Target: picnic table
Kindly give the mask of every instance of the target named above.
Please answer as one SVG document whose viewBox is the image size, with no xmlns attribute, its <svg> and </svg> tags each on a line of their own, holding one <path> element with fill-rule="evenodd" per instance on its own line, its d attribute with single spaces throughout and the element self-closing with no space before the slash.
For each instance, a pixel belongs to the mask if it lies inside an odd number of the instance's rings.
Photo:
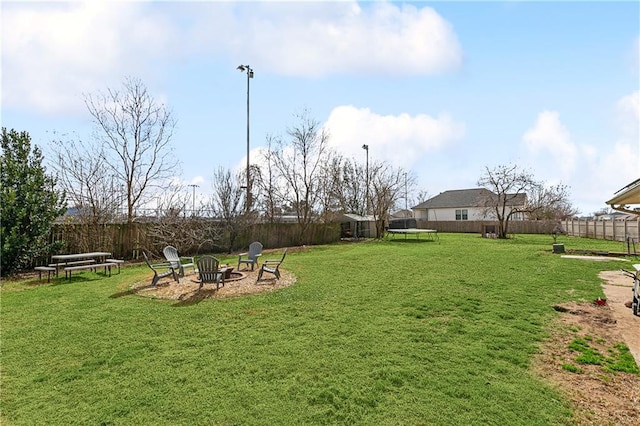
<svg viewBox="0 0 640 426">
<path fill-rule="evenodd" d="M 48 266 L 55 269 L 56 276 L 58 276 L 59 270 L 63 269 L 67 278 L 70 278 L 72 271 L 86 269 L 95 270 L 99 267 L 103 267 L 106 275 L 107 269 L 111 275 L 111 266 L 119 266 L 119 260 L 109 258 L 112 254 L 109 252 L 88 252 L 84 253 L 76 253 L 70 254 L 52 255 L 51 257 L 52 263 Z"/>
</svg>

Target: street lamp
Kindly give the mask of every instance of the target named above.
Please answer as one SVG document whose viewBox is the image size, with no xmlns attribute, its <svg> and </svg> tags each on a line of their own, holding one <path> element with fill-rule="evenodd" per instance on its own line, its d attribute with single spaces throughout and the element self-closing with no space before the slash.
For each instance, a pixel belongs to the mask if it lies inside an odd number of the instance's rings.
<svg viewBox="0 0 640 426">
<path fill-rule="evenodd" d="M 246 188 L 247 192 L 246 199 L 246 208 L 247 212 L 249 211 L 251 202 L 250 167 L 250 161 L 249 157 L 250 151 L 250 119 L 249 121 L 250 113 L 250 80 L 254 75 L 253 69 L 248 65 L 240 65 L 236 68 L 242 72 L 246 72 L 247 76 L 247 118 L 246 141 Z"/>
<path fill-rule="evenodd" d="M 195 188 L 200 186 L 196 184 L 189 184 L 188 186 L 192 187 L 193 189 L 192 209 L 192 215 L 195 215 Z"/>
<path fill-rule="evenodd" d="M 368 164 L 369 160 L 368 161 L 369 155 L 369 147 L 367 144 L 363 144 L 362 147 L 366 152 L 366 195 L 365 193 L 366 205 L 365 216 L 368 215 L 369 209 L 369 168 Z"/>
</svg>

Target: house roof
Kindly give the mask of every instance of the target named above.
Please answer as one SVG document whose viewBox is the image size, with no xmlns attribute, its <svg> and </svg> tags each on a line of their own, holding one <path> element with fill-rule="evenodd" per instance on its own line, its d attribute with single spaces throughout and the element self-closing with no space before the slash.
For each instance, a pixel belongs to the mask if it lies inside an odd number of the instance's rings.
<svg viewBox="0 0 640 426">
<path fill-rule="evenodd" d="M 614 197 L 610 200 L 605 203 L 611 205 L 615 204 L 617 205 L 628 204 L 640 204 L 640 179 L 639 179 L 626 186 L 620 190 L 616 192 Z"/>
<path fill-rule="evenodd" d="M 390 219 L 396 219 L 413 218 L 413 210 L 409 209 L 403 209 L 394 212 L 390 215 Z"/>
<path fill-rule="evenodd" d="M 613 198 L 605 203 L 609 205 L 614 209 L 620 211 L 629 213 L 638 214 L 637 211 L 626 209 L 625 206 L 628 205 L 640 204 L 640 179 L 638 179 L 616 192 Z"/>
<path fill-rule="evenodd" d="M 351 213 L 344 213 L 346 214 L 342 214 L 341 219 L 343 221 L 362 222 L 366 222 L 375 221 L 375 217 L 373 215 L 369 215 L 363 216 Z"/>
<path fill-rule="evenodd" d="M 475 189 L 453 190 L 449 190 L 441 193 L 424 202 L 417 205 L 412 209 L 456 208 L 463 207 L 484 207 L 486 198 L 494 198 L 498 196 L 491 191 L 485 188 L 473 188 Z M 517 194 L 508 194 L 507 204 L 511 206 L 516 206 L 523 205 L 526 200 L 526 194 L 521 193 Z"/>
</svg>

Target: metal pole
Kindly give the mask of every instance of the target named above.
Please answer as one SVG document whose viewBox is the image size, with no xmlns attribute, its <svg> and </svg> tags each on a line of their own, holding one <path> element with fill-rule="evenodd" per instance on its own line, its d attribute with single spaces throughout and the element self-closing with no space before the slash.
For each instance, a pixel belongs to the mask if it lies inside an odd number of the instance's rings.
<svg viewBox="0 0 640 426">
<path fill-rule="evenodd" d="M 250 105 L 250 79 L 252 72 L 251 68 L 247 64 L 247 112 L 246 151 L 246 182 L 247 190 L 246 203 L 246 207 L 247 213 L 250 209 L 251 199 L 250 168 Z"/>
<path fill-rule="evenodd" d="M 404 175 L 405 179 L 405 214 L 408 213 L 408 201 L 407 184 L 407 174 L 405 171 Z"/>
<path fill-rule="evenodd" d="M 365 216 L 369 214 L 369 173 L 368 158 L 369 146 L 365 143 L 362 147 L 366 152 L 366 184 L 365 205 Z"/>
<path fill-rule="evenodd" d="M 196 184 L 190 184 L 187 186 L 191 186 L 193 189 L 192 209 L 192 215 L 196 214 L 195 213 L 195 188 L 200 186 Z"/>
<path fill-rule="evenodd" d="M 407 174 L 405 171 L 404 175 L 405 179 L 405 211 L 404 215 L 405 219 L 405 229 L 407 228 L 406 221 L 408 214 L 408 210 L 407 191 Z"/>
<path fill-rule="evenodd" d="M 251 203 L 251 194 L 250 171 L 250 157 L 249 159 L 250 151 L 250 79 L 253 78 L 254 73 L 252 68 L 248 65 L 240 65 L 236 68 L 239 70 L 247 73 L 247 126 L 246 157 L 246 189 L 247 193 L 246 198 L 246 211 L 249 212 Z"/>
</svg>

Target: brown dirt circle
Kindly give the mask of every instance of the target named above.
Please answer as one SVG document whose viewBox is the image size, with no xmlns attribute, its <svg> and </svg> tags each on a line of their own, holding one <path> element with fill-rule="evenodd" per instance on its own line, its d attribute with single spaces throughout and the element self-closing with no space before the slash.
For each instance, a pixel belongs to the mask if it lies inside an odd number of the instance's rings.
<svg viewBox="0 0 640 426">
<path fill-rule="evenodd" d="M 589 346 L 606 355 L 618 343 L 625 343 L 636 360 L 636 364 L 640 365 L 640 317 L 634 316 L 629 308 L 623 304 L 631 299 L 632 280 L 618 271 L 603 271 L 598 275 L 603 281 L 603 290 L 606 297 L 606 305 L 601 306 L 596 303 L 570 303 L 554 307 L 562 312 L 551 329 L 549 339 L 543 344 L 533 364 L 534 371 L 561 390 L 571 402 L 574 413 L 573 424 L 580 425 L 638 425 L 640 417 L 640 375 L 621 372 L 612 373 L 605 371 L 600 365 L 579 365 L 583 373 L 569 372 L 562 367 L 566 364 L 575 364 L 577 354 L 569 349 L 569 344 L 577 337 L 589 337 Z"/>
<path fill-rule="evenodd" d="M 155 287 L 149 285 L 149 281 L 135 283 L 131 288 L 131 292 L 144 297 L 182 301 L 190 300 L 194 301 L 209 298 L 225 298 L 269 292 L 278 289 L 288 287 L 296 282 L 296 278 L 290 271 L 280 268 L 281 278 L 277 279 L 272 274 L 264 273 L 261 280 L 257 282 L 258 268 L 252 271 L 248 269 L 238 271 L 243 274 L 243 278 L 227 280 L 223 286 L 216 289 L 215 284 L 205 284 L 200 290 L 196 273 L 191 270 L 187 271 L 185 276 L 177 283 L 170 277 L 162 278 Z"/>
</svg>

